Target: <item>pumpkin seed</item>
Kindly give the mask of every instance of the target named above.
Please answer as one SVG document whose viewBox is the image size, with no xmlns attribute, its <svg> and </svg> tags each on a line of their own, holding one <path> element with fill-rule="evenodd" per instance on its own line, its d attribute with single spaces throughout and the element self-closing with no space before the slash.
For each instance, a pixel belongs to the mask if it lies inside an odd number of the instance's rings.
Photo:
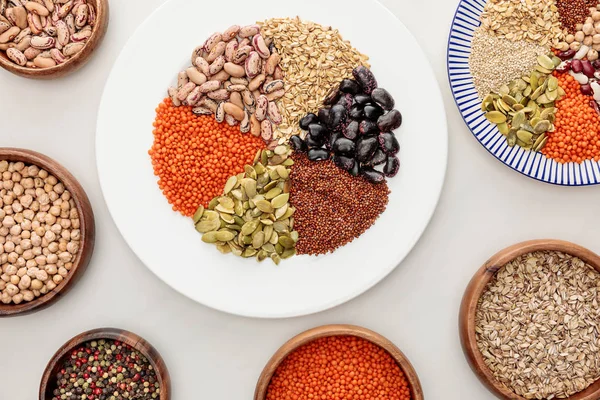
<svg viewBox="0 0 600 400">
<path fill-rule="evenodd" d="M 268 254 L 266 251 L 262 250 L 260 250 L 256 255 L 256 257 L 257 261 L 261 262 L 265 260 L 267 258 Z"/>
<path fill-rule="evenodd" d="M 233 240 L 236 235 L 233 233 L 229 231 L 218 231 L 216 234 L 216 238 L 218 241 L 227 242 L 231 240 Z"/>
<path fill-rule="evenodd" d="M 554 63 L 551 58 L 546 55 L 539 55 L 537 58 L 539 65 L 548 70 L 550 70 L 550 71 L 546 73 L 551 73 L 553 69 L 554 70 L 555 67 Z"/>
<path fill-rule="evenodd" d="M 259 249 L 264 243 L 264 239 L 265 237 L 264 232 L 260 231 L 255 234 L 252 239 L 252 247 L 256 248 L 254 249 Z"/>
<path fill-rule="evenodd" d="M 273 208 L 278 209 L 282 207 L 288 203 L 289 199 L 289 194 L 287 193 L 285 194 L 281 194 L 271 200 L 271 204 Z"/>
<path fill-rule="evenodd" d="M 281 257 L 283 259 L 287 259 L 295 255 L 296 253 L 296 249 L 294 248 L 288 248 L 290 249 L 286 249 L 282 252 Z"/>
<path fill-rule="evenodd" d="M 237 177 L 235 176 L 231 176 L 227 181 L 224 188 L 224 194 L 228 194 L 234 187 L 237 183 Z"/>
<path fill-rule="evenodd" d="M 514 128 L 510 130 L 507 136 L 507 142 L 508 146 L 512 147 L 516 144 L 517 138 L 516 134 L 517 130 L 517 129 Z"/>
<path fill-rule="evenodd" d="M 245 165 L 244 168 L 246 175 L 247 176 L 252 179 L 256 179 L 257 175 L 256 171 L 255 170 L 252 166 L 248 165 Z"/>
<path fill-rule="evenodd" d="M 200 205 L 195 213 L 193 217 L 193 220 L 194 224 L 198 223 L 202 217 L 204 213 L 204 207 L 201 205 Z"/>
<path fill-rule="evenodd" d="M 516 134 L 518 139 L 527 144 L 529 144 L 532 142 L 533 134 L 527 131 L 523 130 L 518 130 Z"/>
<path fill-rule="evenodd" d="M 279 255 L 274 253 L 275 254 L 271 254 L 271 258 L 273 262 L 277 265 L 279 265 L 280 261 L 281 261 L 281 257 Z"/>
<path fill-rule="evenodd" d="M 289 237 L 285 236 L 281 236 L 283 237 L 280 237 L 278 243 L 282 245 L 285 249 L 289 249 L 294 247 L 295 245 L 295 241 Z"/>
<path fill-rule="evenodd" d="M 219 232 L 213 231 L 211 232 L 205 233 L 202 237 L 202 241 L 206 243 L 215 243 L 218 241 L 217 238 L 217 233 Z"/>
<path fill-rule="evenodd" d="M 548 140 L 548 138 L 545 133 L 539 137 L 538 138 L 532 147 L 533 151 L 538 152 L 542 149 L 543 149 L 546 144 Z"/>
<path fill-rule="evenodd" d="M 542 120 L 535 125 L 534 130 L 535 133 L 540 134 L 545 132 L 549 130 L 552 124 L 548 121 L 544 120 Z"/>
<path fill-rule="evenodd" d="M 265 199 L 270 200 L 282 193 L 282 189 L 278 187 L 275 187 L 271 189 L 265 194 Z"/>
<path fill-rule="evenodd" d="M 486 117 L 489 121 L 497 124 L 506 122 L 507 119 L 505 115 L 500 112 L 496 111 L 492 111 L 485 114 Z"/>
<path fill-rule="evenodd" d="M 218 198 L 214 198 L 209 202 L 208 207 L 210 210 L 214 210 L 215 208 L 218 204 Z"/>
<path fill-rule="evenodd" d="M 272 203 L 266 200 L 260 200 L 256 202 L 255 201 L 256 207 L 256 208 L 265 213 L 271 213 L 273 212 L 273 208 Z"/>
<path fill-rule="evenodd" d="M 497 125 L 499 131 L 504 135 L 505 135 L 508 133 L 509 129 L 509 127 L 507 123 L 506 122 Z M 514 119 L 513 120 L 514 122 Z"/>
</svg>

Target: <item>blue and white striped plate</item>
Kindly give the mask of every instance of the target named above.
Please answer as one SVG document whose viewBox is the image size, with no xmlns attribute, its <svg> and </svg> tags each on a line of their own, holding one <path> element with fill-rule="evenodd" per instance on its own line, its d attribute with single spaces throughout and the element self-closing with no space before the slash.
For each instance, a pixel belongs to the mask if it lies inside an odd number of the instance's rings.
<svg viewBox="0 0 600 400">
<path fill-rule="evenodd" d="M 447 60 L 448 75 L 452 92 L 462 117 L 477 140 L 492 154 L 499 160 L 513 169 L 529 177 L 548 183 L 567 186 L 577 186 L 592 185 L 600 183 L 600 163 L 593 161 L 586 161 L 581 164 L 572 163 L 560 164 L 553 160 L 546 158 L 543 154 L 526 151 L 518 146 L 508 147 L 505 138 L 498 130 L 495 125 L 487 121 L 481 109 L 481 104 L 474 86 L 470 72 L 468 62 L 474 30 L 480 25 L 479 19 L 487 0 L 461 0 L 454 17 L 448 43 Z"/>
</svg>

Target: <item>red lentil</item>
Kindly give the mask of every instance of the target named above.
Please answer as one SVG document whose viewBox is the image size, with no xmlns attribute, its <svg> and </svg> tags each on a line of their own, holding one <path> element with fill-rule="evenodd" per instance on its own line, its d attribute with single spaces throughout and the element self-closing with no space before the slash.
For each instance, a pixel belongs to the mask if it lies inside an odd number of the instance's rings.
<svg viewBox="0 0 600 400">
<path fill-rule="evenodd" d="M 596 0 L 592 1 L 593 5 L 589 6 L 590 0 L 557 0 L 556 4 L 562 26 L 567 29 L 569 33 L 574 34 L 577 32 L 576 24 L 583 24 L 590 13 L 589 7 L 596 7 Z"/>
<path fill-rule="evenodd" d="M 354 177 L 338 168 L 331 160 L 315 162 L 309 161 L 303 153 L 294 153 L 292 157 L 295 163 L 290 176 L 292 186 L 290 194 L 290 202 L 296 209 L 294 216 L 295 223 L 294 228 L 300 233 L 296 248 L 298 254 L 325 254 L 352 241 L 370 228 L 378 217 L 385 209 L 388 202 L 389 190 L 386 183 L 373 184 L 361 177 Z"/>
<path fill-rule="evenodd" d="M 201 203 L 206 207 L 211 199 L 221 193 L 228 178 L 242 172 L 245 164 L 251 164 L 257 151 L 265 147 L 263 140 L 248 134 L 242 134 L 237 126 L 232 127 L 224 123 L 218 124 L 212 116 L 197 116 L 193 114 L 190 107 L 173 107 L 171 100 L 167 98 L 156 108 L 156 119 L 154 123 L 154 142 L 148 153 L 151 157 L 155 175 L 159 177 L 158 184 L 174 211 L 178 211 L 187 216 L 192 216 Z"/>
<path fill-rule="evenodd" d="M 548 140 L 541 153 L 561 163 L 574 162 L 580 163 L 589 159 L 600 161 L 600 118 L 595 110 L 590 104 L 593 98 L 581 93 L 580 85 L 569 73 L 554 73 L 559 80 L 559 84 L 566 92 L 565 96 L 556 102 L 555 132 L 547 132 Z"/>
<path fill-rule="evenodd" d="M 364 339 L 352 336 L 333 336 L 314 340 L 291 353 L 279 366 L 275 372 L 267 390 L 267 400 L 411 400 L 410 389 L 404 374 L 390 354 L 380 347 Z"/>
</svg>

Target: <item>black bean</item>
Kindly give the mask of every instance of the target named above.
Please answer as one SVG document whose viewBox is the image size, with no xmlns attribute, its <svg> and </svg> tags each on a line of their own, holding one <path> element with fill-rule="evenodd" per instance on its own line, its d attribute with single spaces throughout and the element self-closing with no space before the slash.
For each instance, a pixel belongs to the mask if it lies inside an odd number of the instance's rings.
<svg viewBox="0 0 600 400">
<path fill-rule="evenodd" d="M 307 130 L 309 125 L 317 122 L 318 121 L 318 117 L 313 113 L 309 113 L 304 117 L 300 120 L 299 125 L 301 129 L 306 130 Z"/>
<path fill-rule="evenodd" d="M 327 132 L 327 128 L 324 127 L 324 126 L 317 123 L 314 123 L 309 125 L 308 129 L 309 135 L 313 137 L 313 138 L 317 138 L 326 136 Z"/>
<path fill-rule="evenodd" d="M 348 171 L 352 176 L 358 176 L 360 172 L 360 166 L 358 161 L 355 161 L 353 168 Z"/>
<path fill-rule="evenodd" d="M 323 108 L 318 111 L 318 118 L 321 124 L 327 124 L 329 120 L 329 109 L 327 108 Z"/>
<path fill-rule="evenodd" d="M 329 137 L 325 144 L 326 144 L 326 148 L 330 151 L 332 151 L 334 144 L 338 139 L 338 138 L 343 137 L 341 133 L 337 132 L 332 132 Z"/>
<path fill-rule="evenodd" d="M 364 94 L 358 94 L 354 97 L 354 101 L 358 104 L 364 105 L 368 104 L 372 104 L 373 100 L 372 100 L 371 96 Z"/>
<path fill-rule="evenodd" d="M 396 175 L 398 172 L 400 166 L 400 162 L 398 158 L 396 157 L 388 157 L 386 164 L 383 169 L 383 171 L 384 175 L 388 177 L 392 177 Z"/>
<path fill-rule="evenodd" d="M 307 150 L 307 146 L 306 141 L 305 141 L 299 136 L 295 135 L 290 138 L 290 143 L 292 148 L 297 151 L 301 152 L 305 152 Z"/>
<path fill-rule="evenodd" d="M 352 95 L 350 94 L 343 94 L 345 95 L 341 96 L 337 103 L 337 104 L 342 106 L 348 111 L 349 111 L 353 103 L 354 99 Z"/>
<path fill-rule="evenodd" d="M 351 140 L 355 140 L 358 137 L 359 133 L 359 122 L 357 121 L 351 121 L 346 127 L 343 131 L 343 135 L 347 138 Z"/>
<path fill-rule="evenodd" d="M 363 168 L 361 174 L 363 176 L 369 181 L 373 183 L 381 183 L 385 181 L 385 177 L 384 177 L 383 173 L 382 173 L 371 168 L 367 167 L 368 168 Z"/>
<path fill-rule="evenodd" d="M 385 110 L 391 110 L 394 108 L 395 102 L 393 98 L 390 93 L 386 90 L 382 88 L 375 88 L 371 94 L 371 98 L 375 101 L 375 103 Z"/>
<path fill-rule="evenodd" d="M 351 108 L 349 112 L 349 115 L 352 119 L 359 120 L 363 119 L 364 115 L 364 110 L 363 105 L 359 104 L 354 104 Z"/>
<path fill-rule="evenodd" d="M 353 69 L 353 75 L 356 80 L 363 90 L 365 94 L 371 95 L 372 91 L 378 86 L 377 82 L 372 72 L 367 68 L 363 66 L 359 66 Z"/>
<path fill-rule="evenodd" d="M 333 130 L 340 130 L 345 121 L 347 116 L 347 110 L 343 105 L 337 104 L 332 106 L 329 113 L 329 120 L 328 127 Z"/>
<path fill-rule="evenodd" d="M 339 86 L 337 85 L 331 89 L 326 96 L 323 102 L 324 105 L 331 105 L 335 104 L 338 100 L 341 94 L 339 90 Z"/>
<path fill-rule="evenodd" d="M 326 141 L 326 137 L 325 136 L 321 136 L 317 138 L 315 138 L 311 135 L 307 135 L 306 140 L 307 145 L 308 149 L 317 148 L 321 148 Z"/>
<path fill-rule="evenodd" d="M 356 148 L 357 160 L 364 163 L 369 161 L 374 155 L 378 147 L 378 143 L 377 138 L 368 136 L 369 137 L 362 136 L 357 140 Z"/>
<path fill-rule="evenodd" d="M 375 153 L 372 158 L 368 161 L 364 163 L 367 166 L 372 167 L 383 164 L 385 163 L 388 157 L 381 149 L 377 149 Z"/>
<path fill-rule="evenodd" d="M 347 79 L 343 79 L 345 80 L 342 80 L 339 86 L 339 90 L 342 92 L 352 94 L 354 95 L 360 92 L 360 88 L 358 84 L 355 80 Z"/>
<path fill-rule="evenodd" d="M 308 152 L 308 159 L 312 161 L 316 161 L 327 160 L 329 157 L 329 153 L 327 150 L 321 149 L 310 149 Z"/>
<path fill-rule="evenodd" d="M 385 132 L 387 133 L 381 133 L 378 137 L 380 147 L 388 156 L 392 156 L 398 153 L 400 146 L 398 141 L 393 133 Z"/>
<path fill-rule="evenodd" d="M 383 115 L 384 113 L 383 109 L 380 107 L 376 105 L 368 105 L 364 107 L 364 113 L 365 117 L 371 120 L 377 121 L 379 117 Z"/>
<path fill-rule="evenodd" d="M 378 128 L 376 123 L 372 121 L 368 120 L 364 120 L 360 122 L 359 126 L 359 130 L 362 135 L 375 135 L 379 133 L 379 128 Z"/>
<path fill-rule="evenodd" d="M 354 153 L 356 148 L 355 143 L 351 140 L 344 137 L 340 137 L 334 142 L 333 147 L 333 151 L 337 154 L 352 154 Z"/>
<path fill-rule="evenodd" d="M 395 110 L 390 111 L 379 118 L 377 122 L 379 129 L 383 132 L 390 132 L 396 129 L 401 126 L 402 122 L 402 116 L 399 111 L 394 109 Z"/>
<path fill-rule="evenodd" d="M 356 163 L 355 159 L 348 157 L 339 155 L 335 155 L 333 159 L 336 165 L 340 168 L 344 170 L 349 171 L 353 169 L 357 163 Z"/>
</svg>

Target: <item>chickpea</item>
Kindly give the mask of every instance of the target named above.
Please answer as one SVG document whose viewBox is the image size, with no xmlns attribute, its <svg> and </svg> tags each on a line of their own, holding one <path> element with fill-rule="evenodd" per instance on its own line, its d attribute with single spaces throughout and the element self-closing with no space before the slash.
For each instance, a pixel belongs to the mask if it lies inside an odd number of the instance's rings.
<svg viewBox="0 0 600 400">
<path fill-rule="evenodd" d="M 24 178 L 21 183 L 25 189 L 30 189 L 34 188 L 34 180 L 31 178 Z"/>
<path fill-rule="evenodd" d="M 16 263 L 18 258 L 18 254 L 16 252 L 12 252 L 8 254 L 8 262 L 12 264 L 14 264 Z"/>
<path fill-rule="evenodd" d="M 65 263 L 64 267 L 69 271 L 72 269 L 73 263 L 71 262 L 67 262 L 69 263 Z"/>
<path fill-rule="evenodd" d="M 19 304 L 23 301 L 24 297 L 21 293 L 18 293 L 12 297 L 12 300 L 14 304 Z"/>
<path fill-rule="evenodd" d="M 49 243 L 52 242 L 54 242 L 56 239 L 56 234 L 53 232 L 49 230 L 45 233 L 44 237 Z"/>
<path fill-rule="evenodd" d="M 41 281 L 44 282 L 48 280 L 48 273 L 44 270 L 38 270 L 35 275 L 35 277 L 36 279 Z"/>
<path fill-rule="evenodd" d="M 32 259 L 28 259 L 26 262 L 26 269 L 29 268 L 31 268 L 37 266 L 37 263 Z"/>
<path fill-rule="evenodd" d="M 55 235 L 60 235 L 61 231 L 62 231 L 62 227 L 57 223 L 56 223 L 52 225 L 50 229 Z"/>
<path fill-rule="evenodd" d="M 10 277 L 6 274 L 4 273 L 0 275 L 0 279 L 5 282 L 10 282 Z"/>
<path fill-rule="evenodd" d="M 581 43 L 577 41 L 572 43 L 569 46 L 571 50 L 575 50 L 576 52 L 581 47 Z"/>
<path fill-rule="evenodd" d="M 18 270 L 16 266 L 12 264 L 8 264 L 3 268 L 3 272 L 9 276 L 12 276 L 17 274 L 17 270 Z"/>
<path fill-rule="evenodd" d="M 35 275 L 39 269 L 36 267 L 32 267 L 34 268 L 30 268 L 27 272 L 27 275 L 31 278 L 35 278 Z"/>
<path fill-rule="evenodd" d="M 13 296 L 19 292 L 19 290 L 17 286 L 11 283 L 9 283 L 6 287 L 5 291 L 9 296 Z"/>
<path fill-rule="evenodd" d="M 49 291 L 54 289 L 58 285 L 51 280 L 46 283 L 44 288 L 41 289 L 47 288 L 46 289 Z"/>
<path fill-rule="evenodd" d="M 4 160 L 3 160 L 1 161 L 0 162 L 0 172 L 2 173 L 8 170 L 8 165 L 9 165 L 8 161 Z"/>
<path fill-rule="evenodd" d="M 59 267 L 58 272 L 59 275 L 63 277 L 63 278 L 67 276 L 68 272 L 68 270 L 64 267 Z"/>
<path fill-rule="evenodd" d="M 26 302 L 32 301 L 35 297 L 32 291 L 27 290 L 23 290 L 25 291 L 22 291 L 23 297 Z"/>
<path fill-rule="evenodd" d="M 44 222 L 49 225 L 52 225 L 56 223 L 56 216 L 53 215 L 49 213 L 45 215 Z"/>
<path fill-rule="evenodd" d="M 58 200 L 59 199 L 59 195 L 52 190 L 53 191 L 49 192 L 49 196 L 51 201 L 54 202 Z"/>
<path fill-rule="evenodd" d="M 33 197 L 31 195 L 27 194 L 26 194 L 22 196 L 21 196 L 19 200 L 20 204 L 24 207 L 27 208 L 31 205 L 33 201 Z M 29 211 L 31 211 L 30 209 Z M 31 219 L 30 217 L 29 219 Z"/>
<path fill-rule="evenodd" d="M 28 289 L 31 285 L 31 279 L 29 276 L 25 275 L 21 278 L 21 279 L 18 286 L 19 288 L 19 289 L 23 290 Z"/>
<path fill-rule="evenodd" d="M 594 61 L 598 59 L 599 55 L 597 50 L 592 49 L 588 51 L 587 56 L 588 60 L 590 61 Z"/>
<path fill-rule="evenodd" d="M 42 250 L 41 246 L 36 246 L 32 248 L 32 252 L 34 255 L 35 256 L 42 255 Z"/>
<path fill-rule="evenodd" d="M 5 291 L 4 290 L 2 294 L 0 297 L 0 301 L 5 304 L 8 304 L 12 302 L 12 297 Z"/>
<path fill-rule="evenodd" d="M 14 251 L 15 245 L 12 241 L 9 241 L 4 244 L 4 249 L 6 253 L 11 253 Z"/>
<path fill-rule="evenodd" d="M 61 199 L 64 201 L 69 201 L 71 198 L 70 192 L 69 191 L 65 191 L 61 196 Z"/>
<path fill-rule="evenodd" d="M 80 230 L 78 229 L 73 229 L 71 232 L 71 239 L 74 240 L 80 240 Z"/>
<path fill-rule="evenodd" d="M 22 257 L 24 259 L 27 261 L 34 259 L 35 255 L 32 249 L 28 249 L 23 252 Z"/>
<path fill-rule="evenodd" d="M 68 230 L 63 230 L 61 233 L 61 238 L 68 241 L 71 239 L 70 231 Z M 72 243 L 74 243 L 73 241 Z"/>
<path fill-rule="evenodd" d="M 16 196 L 21 196 L 24 192 L 25 189 L 24 188 L 21 184 L 15 184 L 13 188 L 13 191 Z"/>
<path fill-rule="evenodd" d="M 4 290 L 6 286 L 6 282 L 2 280 L 0 280 L 0 291 L 3 291 Z"/>
<path fill-rule="evenodd" d="M 17 271 L 17 275 L 22 278 L 24 276 L 27 274 L 27 267 L 22 267 Z"/>
<path fill-rule="evenodd" d="M 42 169 L 40 169 L 37 174 L 40 178 L 45 179 L 49 176 L 48 172 L 46 170 Z"/>
<path fill-rule="evenodd" d="M 18 275 L 14 275 L 10 277 L 10 283 L 14 285 L 18 285 L 20 281 L 20 277 Z"/>
<path fill-rule="evenodd" d="M 30 286 L 32 290 L 36 290 L 40 291 L 44 285 L 43 284 L 40 280 L 36 279 L 33 279 Z"/>
<path fill-rule="evenodd" d="M 587 46 L 591 46 L 593 44 L 593 40 L 592 36 L 586 36 L 583 42 L 583 44 Z"/>
<path fill-rule="evenodd" d="M 48 285 L 43 285 L 41 289 L 40 288 L 40 293 L 43 294 L 44 294 L 48 293 L 49 289 L 47 286 Z"/>
<path fill-rule="evenodd" d="M 63 281 L 64 278 L 60 275 L 54 275 L 52 279 L 53 282 L 58 285 L 59 284 Z"/>
<path fill-rule="evenodd" d="M 57 253 L 59 249 L 58 243 L 54 242 L 51 242 L 47 247 L 48 251 L 52 253 Z"/>
<path fill-rule="evenodd" d="M 56 265 L 52 264 L 48 264 L 47 266 L 46 264 L 45 271 L 50 275 L 55 275 L 58 273 L 58 269 Z"/>
</svg>

